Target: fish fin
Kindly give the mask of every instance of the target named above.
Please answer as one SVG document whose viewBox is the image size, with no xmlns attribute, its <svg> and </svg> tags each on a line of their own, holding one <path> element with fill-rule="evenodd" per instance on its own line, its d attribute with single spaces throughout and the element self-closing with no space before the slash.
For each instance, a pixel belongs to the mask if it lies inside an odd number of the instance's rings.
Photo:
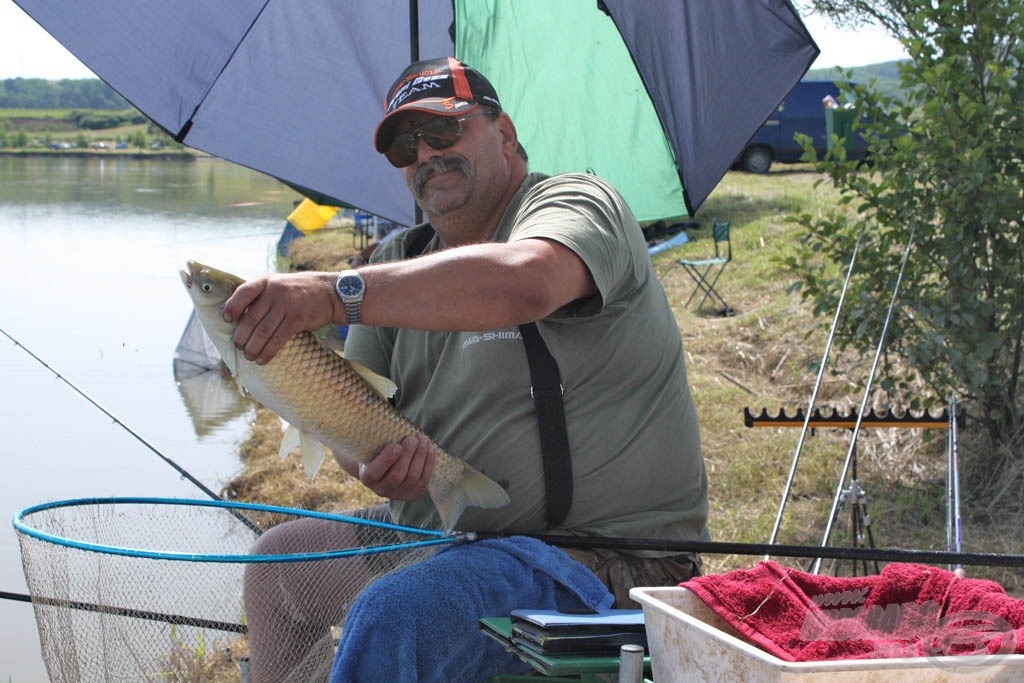
<svg viewBox="0 0 1024 683">
<path fill-rule="evenodd" d="M 283 459 L 295 450 L 299 448 L 303 466 L 310 480 L 314 479 L 323 463 L 326 454 L 323 446 L 318 440 L 288 423 L 282 438 L 278 455 Z"/>
<path fill-rule="evenodd" d="M 303 432 L 299 432 L 300 450 L 303 466 L 310 480 L 313 480 L 321 467 L 325 458 L 325 450 L 321 443 L 313 437 Z"/>
<path fill-rule="evenodd" d="M 378 394 L 386 400 L 392 398 L 397 390 L 397 386 L 388 378 L 378 374 L 367 367 L 354 361 L 347 361 L 355 372 Z"/>
<path fill-rule="evenodd" d="M 224 362 L 233 377 L 238 378 L 238 369 L 239 365 L 238 358 L 239 350 L 232 342 L 231 347 L 231 351 L 222 358 Z M 239 384 L 239 385 L 241 389 L 241 384 Z"/>
<path fill-rule="evenodd" d="M 234 379 L 239 391 L 242 396 L 247 397 L 251 396 L 248 390 L 244 385 L 240 373 L 238 372 L 239 362 L 238 356 L 241 351 L 232 345 L 232 351 L 223 358 L 224 363 L 230 372 L 233 379 Z"/>
<path fill-rule="evenodd" d="M 288 456 L 291 452 L 300 447 L 300 431 L 294 426 L 285 422 L 286 427 L 283 432 L 282 439 L 280 446 L 279 455 L 282 459 Z"/>
<path fill-rule="evenodd" d="M 442 497 L 431 496 L 440 516 L 443 528 L 447 532 L 451 532 L 466 507 L 499 508 L 507 505 L 510 501 L 508 494 L 500 485 L 472 467 L 465 465 L 461 481 Z"/>
</svg>

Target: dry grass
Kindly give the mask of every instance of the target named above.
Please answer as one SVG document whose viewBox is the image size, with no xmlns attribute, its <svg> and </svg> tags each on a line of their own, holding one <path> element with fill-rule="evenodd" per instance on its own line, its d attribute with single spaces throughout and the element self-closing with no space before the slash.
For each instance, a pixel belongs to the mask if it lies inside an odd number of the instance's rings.
<svg viewBox="0 0 1024 683">
<path fill-rule="evenodd" d="M 703 227 L 691 234 L 691 243 L 655 258 L 656 269 L 675 311 L 686 349 L 689 375 L 701 420 L 703 445 L 710 479 L 711 531 L 716 541 L 768 543 L 795 455 L 800 429 L 744 427 L 743 408 L 775 415 L 783 408 L 790 416 L 809 401 L 827 338 L 828 320 L 815 320 L 808 304 L 787 291 L 792 279 L 780 270 L 778 258 L 794 248 L 798 228 L 786 218 L 795 212 L 820 211 L 834 203 L 835 195 L 827 184 L 815 186 L 819 176 L 806 167 L 797 166 L 760 176 L 730 172 L 696 215 Z M 946 549 L 945 433 L 890 429 L 862 431 L 857 447 L 858 476 L 867 493 L 875 543 L 880 547 Z M 253 437 L 243 450 L 248 471 L 228 488 L 233 496 L 302 507 L 346 508 L 355 503 L 359 487 L 331 469 L 309 484 L 295 458 L 281 463 L 276 459 L 277 436 L 262 413 Z M 803 445 L 777 542 L 787 544 L 820 544 L 851 442 L 847 430 L 822 428 L 808 437 Z M 719 282 L 719 289 L 738 314 L 725 318 L 685 309 L 683 305 L 693 286 L 676 259 L 712 248 L 708 236 L 713 220 L 731 219 L 734 259 Z M 1007 519 L 966 496 L 963 545 L 966 551 L 1020 553 L 1024 549 L 1019 516 Z M 297 269 L 339 269 L 359 246 L 348 230 L 330 230 L 295 242 L 290 267 Z M 851 358 L 829 358 L 829 366 L 839 372 L 826 374 L 816 404 L 847 410 L 860 404 L 861 396 L 847 376 L 862 380 L 868 369 Z M 1024 575 L 997 568 L 968 567 L 968 575 L 998 579 L 1013 593 L 1024 591 Z M 706 570 L 716 572 L 753 565 L 760 557 L 707 555 Z M 845 510 L 834 526 L 831 545 L 848 545 L 849 515 Z"/>
<path fill-rule="evenodd" d="M 310 481 L 302 466 L 300 458 L 296 452 L 282 459 L 278 454 L 282 431 L 282 423 L 279 417 L 265 408 L 259 407 L 250 437 L 241 445 L 239 453 L 245 470 L 230 482 L 223 491 L 224 497 L 234 500 L 265 503 L 303 509 L 337 512 L 373 505 L 383 501 L 342 470 L 333 459 L 327 458 L 316 478 Z"/>
</svg>

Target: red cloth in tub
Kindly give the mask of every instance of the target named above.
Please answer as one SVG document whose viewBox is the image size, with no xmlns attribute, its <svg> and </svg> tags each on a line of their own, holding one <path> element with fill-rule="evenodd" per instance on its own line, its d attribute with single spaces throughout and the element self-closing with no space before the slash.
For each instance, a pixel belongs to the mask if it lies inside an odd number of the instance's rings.
<svg viewBox="0 0 1024 683">
<path fill-rule="evenodd" d="M 962 578 L 945 569 L 915 564 L 896 563 L 886 566 L 879 575 L 862 577 L 831 577 L 807 573 L 766 561 L 751 569 L 698 577 L 680 584 L 700 597 L 711 609 L 753 643 L 781 659 L 794 662 L 851 659 L 984 654 L 1024 654 L 1024 601 L 1010 597 L 998 583 L 987 580 Z"/>
</svg>

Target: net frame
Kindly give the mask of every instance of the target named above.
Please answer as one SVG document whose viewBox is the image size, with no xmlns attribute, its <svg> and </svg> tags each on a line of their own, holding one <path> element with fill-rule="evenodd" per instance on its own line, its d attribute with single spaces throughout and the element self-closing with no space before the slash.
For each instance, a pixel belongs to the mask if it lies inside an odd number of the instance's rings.
<svg viewBox="0 0 1024 683">
<path fill-rule="evenodd" d="M 420 559 L 456 538 L 440 531 L 410 527 L 359 516 L 236 501 L 148 497 L 87 497 L 42 503 L 23 509 L 14 516 L 26 579 L 34 608 L 44 661 L 51 681 L 65 683 L 84 681 L 245 681 L 242 671 L 248 655 L 246 608 L 242 604 L 243 576 L 259 567 L 287 579 L 344 562 L 372 568 L 360 581 L 364 585 L 378 576 Z M 363 545 L 314 551 L 261 553 L 249 550 L 267 529 L 253 521 L 314 520 L 319 524 L 337 523 L 352 527 Z M 172 518 L 189 538 L 197 532 L 203 545 L 224 541 L 215 529 L 189 525 L 193 520 L 215 515 L 214 527 L 227 526 L 240 534 L 223 545 L 244 543 L 245 552 L 180 551 L 155 547 L 178 538 L 174 533 L 153 534 L 152 543 L 126 543 L 116 526 L 124 517 L 128 535 L 140 533 L 139 514 L 155 510 L 155 529 Z M 314 681 L 324 676 L 332 660 L 336 630 L 308 643 L 310 655 L 296 665 L 286 680 Z M 192 659 L 197 652 L 228 660 L 215 673 L 190 671 L 198 667 Z M 199 596 L 198 616 L 180 614 L 189 600 L 174 601 L 174 594 L 193 589 L 197 595 L 208 589 L 210 596 Z M 111 534 L 117 538 L 93 538 Z M 65 524 L 75 527 L 69 534 Z M 158 600 L 156 609 L 148 601 Z"/>
<path fill-rule="evenodd" d="M 295 562 L 350 557 L 434 545 L 447 544 L 454 541 L 454 537 L 442 531 L 406 526 L 348 515 L 307 510 L 264 504 L 233 501 L 148 497 L 103 497 L 70 499 L 33 505 L 16 513 L 13 523 L 18 533 L 58 545 L 87 551 L 141 558 L 195 562 L 257 563 L 268 562 Z M 25 523 L 24 517 L 53 509 L 93 505 L 114 505 L 118 504 L 176 505 L 219 508 L 233 511 L 246 510 L 347 523 L 428 537 L 423 540 L 369 547 L 331 551 L 273 554 L 231 554 L 179 553 L 163 551 L 153 551 L 77 541 L 37 530 Z"/>
</svg>

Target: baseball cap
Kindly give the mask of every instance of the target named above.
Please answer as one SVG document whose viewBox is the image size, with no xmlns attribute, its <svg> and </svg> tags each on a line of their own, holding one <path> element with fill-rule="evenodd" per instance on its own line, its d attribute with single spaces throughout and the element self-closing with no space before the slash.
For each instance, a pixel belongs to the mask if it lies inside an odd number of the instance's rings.
<svg viewBox="0 0 1024 683">
<path fill-rule="evenodd" d="M 395 115 L 403 111 L 413 110 L 448 116 L 457 116 L 469 111 L 481 104 L 501 109 L 501 104 L 491 83 L 475 69 L 452 57 L 447 57 L 416 62 L 407 67 L 389 88 L 385 105 L 385 114 L 375 131 L 375 146 L 377 151 L 383 153 L 392 142 Z"/>
</svg>

